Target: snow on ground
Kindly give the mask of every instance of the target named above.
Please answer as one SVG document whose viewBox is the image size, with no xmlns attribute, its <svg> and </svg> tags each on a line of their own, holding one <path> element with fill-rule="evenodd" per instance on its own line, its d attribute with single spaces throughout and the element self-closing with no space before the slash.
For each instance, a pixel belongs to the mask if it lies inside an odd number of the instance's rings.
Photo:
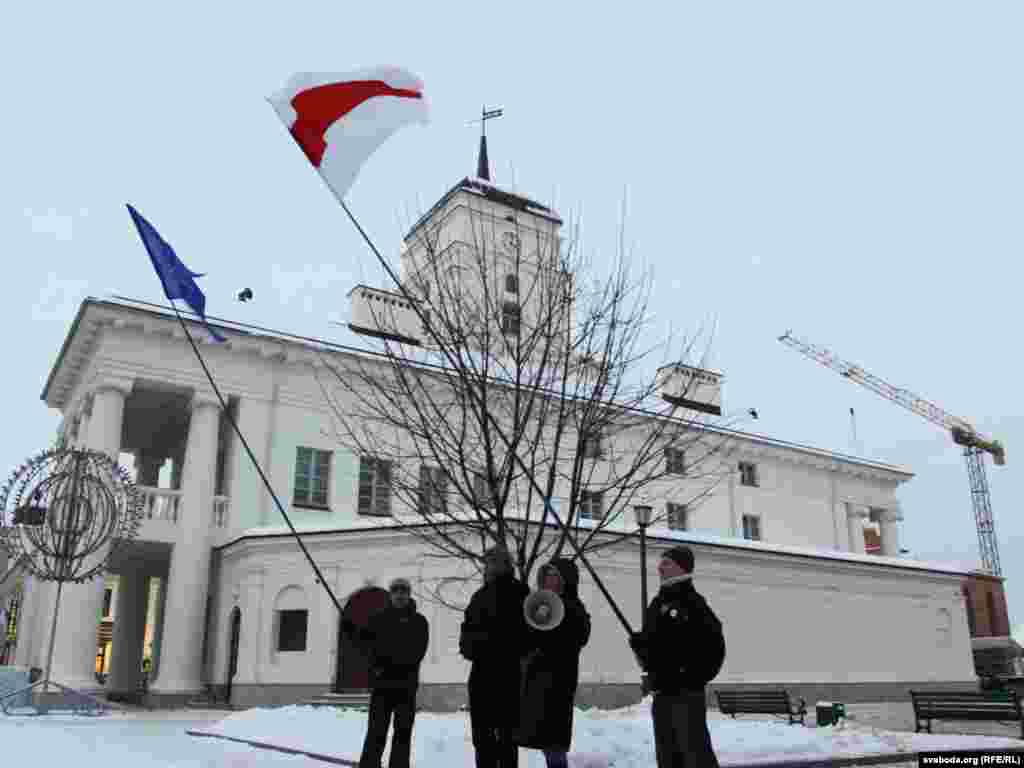
<svg viewBox="0 0 1024 768">
<path fill-rule="evenodd" d="M 193 738 L 185 734 L 187 728 L 202 728 L 211 724 L 210 720 L 196 720 L 196 713 L 187 713 L 191 718 L 157 713 L 128 717 L 113 715 L 103 717 L 47 716 L 33 717 L 5 716 L 0 712 L 0 765 L 37 767 L 70 766 L 77 768 L 323 768 L 328 764 L 305 757 L 281 754 L 221 740 Z"/>
<path fill-rule="evenodd" d="M 709 711 L 709 724 L 716 752 L 722 765 L 752 764 L 790 760 L 938 750 L 1022 748 L 1020 739 L 981 736 L 937 735 L 884 731 L 847 722 L 822 728 L 746 718 L 734 720 Z M 255 708 L 234 714 L 198 730 L 357 761 L 366 728 L 366 713 L 327 707 L 290 706 L 274 709 Z M 571 768 L 653 768 L 655 763 L 649 699 L 635 706 L 614 711 L 576 710 Z M 449 768 L 474 765 L 468 715 L 421 712 L 416 717 L 413 740 L 413 763 L 416 768 Z M 539 751 L 521 750 L 521 768 L 544 768 L 544 759 Z"/>
<path fill-rule="evenodd" d="M 223 717 L 223 713 L 192 711 L 117 712 L 98 718 L 64 716 L 24 717 L 0 715 L 0 752 L 3 764 L 88 768 L 321 768 L 326 764 L 304 756 L 289 755 L 222 740 L 187 736 L 186 729 L 217 734 L 352 760 L 358 759 L 365 731 L 366 713 L 325 707 L 292 706 L 273 709 L 256 708 Z M 931 735 L 879 730 L 849 722 L 834 727 L 790 726 L 784 721 L 746 718 L 733 720 L 711 711 L 708 719 L 716 751 L 723 766 L 887 753 L 908 753 L 932 750 L 1022 748 L 1020 739 L 940 734 Z M 651 768 L 655 768 L 649 700 L 617 711 L 577 710 L 571 768 Z M 418 713 L 414 733 L 413 768 L 467 768 L 474 764 L 467 714 Z M 544 768 L 544 759 L 538 751 L 521 750 L 520 768 Z"/>
</svg>

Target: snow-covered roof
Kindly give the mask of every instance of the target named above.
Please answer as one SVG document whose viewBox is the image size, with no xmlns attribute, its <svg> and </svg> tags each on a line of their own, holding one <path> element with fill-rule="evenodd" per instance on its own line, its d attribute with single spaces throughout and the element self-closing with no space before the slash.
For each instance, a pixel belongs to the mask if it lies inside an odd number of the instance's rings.
<svg viewBox="0 0 1024 768">
<path fill-rule="evenodd" d="M 548 206 L 495 184 L 491 181 L 475 177 L 465 177 L 453 186 L 425 213 L 414 224 L 403 239 L 408 242 L 415 232 L 451 199 L 457 192 L 465 192 L 476 195 L 519 211 L 532 214 L 559 224 L 563 223 L 558 213 Z"/>
<path fill-rule="evenodd" d="M 909 469 L 886 463 L 856 457 L 803 444 L 737 430 L 700 423 L 694 427 L 715 434 L 733 436 L 754 444 L 789 450 L 831 461 L 840 461 L 847 465 L 889 473 L 907 480 L 914 475 Z M 219 317 L 207 315 L 210 324 L 219 330 L 233 334 L 291 344 L 313 351 L 364 356 L 380 356 L 373 351 L 331 342 L 322 339 L 285 332 Z M 50 388 L 56 379 L 82 320 L 89 306 L 97 306 L 128 310 L 177 321 L 176 317 L 171 307 L 123 297 L 116 296 L 109 299 L 86 298 L 82 303 L 41 395 L 41 399 L 49 403 Z M 181 315 L 202 334 L 201 326 L 197 324 L 192 313 L 186 310 L 179 310 Z M 79 354 L 86 354 L 90 344 L 83 342 Z"/>
</svg>

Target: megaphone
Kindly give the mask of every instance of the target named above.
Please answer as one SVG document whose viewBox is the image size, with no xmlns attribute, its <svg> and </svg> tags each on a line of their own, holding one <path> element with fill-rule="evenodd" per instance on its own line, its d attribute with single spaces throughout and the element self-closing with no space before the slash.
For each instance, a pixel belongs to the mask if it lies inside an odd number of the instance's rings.
<svg viewBox="0 0 1024 768">
<path fill-rule="evenodd" d="M 527 624 L 535 629 L 542 630 L 551 630 L 559 626 L 564 617 L 565 610 L 563 601 L 558 594 L 549 590 L 540 589 L 532 592 L 524 601 L 524 614 Z"/>
</svg>

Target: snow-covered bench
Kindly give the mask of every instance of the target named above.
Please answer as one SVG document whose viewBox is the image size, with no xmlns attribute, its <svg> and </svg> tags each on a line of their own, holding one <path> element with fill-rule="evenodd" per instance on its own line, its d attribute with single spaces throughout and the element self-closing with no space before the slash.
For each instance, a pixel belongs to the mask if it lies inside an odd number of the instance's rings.
<svg viewBox="0 0 1024 768">
<path fill-rule="evenodd" d="M 978 720 L 1008 722 L 1015 721 L 1021 723 L 1021 738 L 1024 739 L 1024 714 L 1022 714 L 1021 702 L 1015 691 L 996 691 L 974 692 L 950 691 L 930 691 L 924 692 L 910 690 L 915 714 L 916 732 L 920 732 L 923 726 L 928 733 L 932 732 L 931 721 L 935 719 L 956 720 Z"/>
<path fill-rule="evenodd" d="M 802 698 L 794 702 L 784 687 L 779 689 L 727 690 L 715 691 L 721 712 L 735 717 L 737 713 L 750 714 L 770 714 L 787 716 L 790 724 L 799 723 L 804 725 L 804 718 L 807 714 L 806 701 Z"/>
</svg>

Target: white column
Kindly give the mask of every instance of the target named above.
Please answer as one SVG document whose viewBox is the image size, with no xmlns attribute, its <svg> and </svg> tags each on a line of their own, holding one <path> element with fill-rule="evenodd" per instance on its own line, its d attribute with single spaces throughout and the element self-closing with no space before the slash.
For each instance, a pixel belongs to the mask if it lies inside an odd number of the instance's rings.
<svg viewBox="0 0 1024 768">
<path fill-rule="evenodd" d="M 882 510 L 880 525 L 881 549 L 884 556 L 896 557 L 900 554 L 899 531 L 898 524 L 904 520 L 900 508 L 897 504 L 896 506 Z"/>
<path fill-rule="evenodd" d="M 97 634 L 104 591 L 104 579 L 100 576 L 85 584 L 67 584 L 63 586 L 54 652 L 52 676 L 56 682 L 74 688 L 92 690 L 99 688 L 95 675 L 95 661 L 97 650 Z M 132 388 L 133 380 L 108 378 L 100 381 L 94 390 L 92 412 L 88 426 L 88 447 L 93 450 L 102 451 L 116 461 L 120 452 L 125 398 Z"/>
<path fill-rule="evenodd" d="M 865 554 L 866 551 L 864 533 L 864 524 L 869 516 L 869 510 L 867 506 L 855 504 L 847 504 L 847 518 L 850 547 L 849 551 L 854 553 Z"/>
<path fill-rule="evenodd" d="M 237 668 L 234 683 L 257 683 L 261 681 L 261 661 L 269 657 L 269 645 L 265 647 L 263 643 L 264 631 L 263 607 L 264 601 L 264 571 L 253 571 L 244 576 L 239 587 L 238 606 L 241 612 L 241 626 Z"/>
<path fill-rule="evenodd" d="M 166 613 L 174 619 L 165 623 L 161 644 L 161 671 L 151 691 L 161 693 L 182 693 L 199 691 L 202 687 L 202 648 L 209 578 L 212 505 L 215 476 L 219 419 L 218 401 L 205 396 L 196 396 L 193 400 L 183 471 L 181 536 L 174 545 L 168 579 Z"/>
<path fill-rule="evenodd" d="M 26 574 L 23 584 L 22 600 L 19 610 L 17 641 L 15 652 L 15 665 L 21 667 L 33 667 L 33 649 L 41 644 L 39 628 L 39 622 L 40 610 L 45 606 L 44 595 L 48 591 L 42 587 L 46 586 L 34 576 Z"/>
<path fill-rule="evenodd" d="M 110 673 L 106 687 L 108 692 L 135 693 L 140 683 L 149 581 L 148 577 L 140 571 L 119 573 L 117 600 L 114 624 Z"/>
<path fill-rule="evenodd" d="M 151 686 L 155 683 L 159 674 L 164 623 L 167 593 L 167 576 L 161 576 L 154 614 L 154 621 L 152 651 L 152 663 L 150 677 Z"/>
<path fill-rule="evenodd" d="M 88 446 L 89 442 L 89 430 L 92 407 L 92 394 L 86 395 L 78 411 L 76 418 L 78 424 L 75 438 L 72 442 L 75 448 L 84 448 Z"/>
</svg>

